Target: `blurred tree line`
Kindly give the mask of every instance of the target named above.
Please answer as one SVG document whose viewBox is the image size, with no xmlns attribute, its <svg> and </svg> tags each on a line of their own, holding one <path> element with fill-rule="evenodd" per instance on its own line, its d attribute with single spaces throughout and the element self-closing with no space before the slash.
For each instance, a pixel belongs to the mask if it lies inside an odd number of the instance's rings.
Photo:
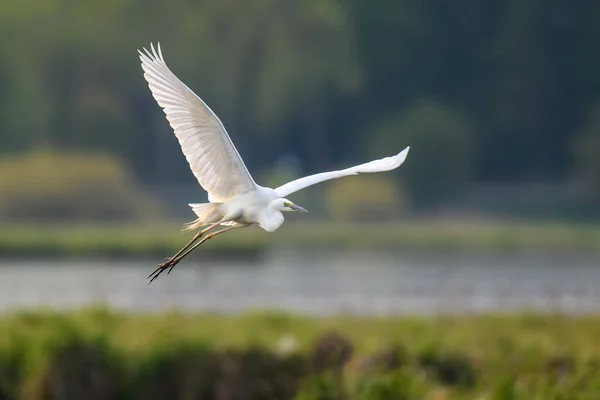
<svg viewBox="0 0 600 400">
<path fill-rule="evenodd" d="M 588 0 L 507 0 L 494 2 L 422 0 L 341 1 L 325 0 L 194 0 L 109 0 L 102 2 L 75 2 L 68 0 L 9 0 L 0 2 L 0 110 L 1 154 L 49 148 L 110 153 L 125 161 L 138 179 L 147 184 L 194 182 L 165 119 L 146 86 L 135 50 L 160 40 L 167 61 L 173 71 L 214 109 L 225 125 L 254 176 L 261 177 L 283 160 L 300 160 L 298 173 L 308 173 L 387 155 L 412 145 L 411 157 L 400 175 L 414 200 L 431 201 L 473 182 L 581 181 L 590 198 L 600 199 L 600 52 L 596 46 L 600 37 L 600 2 Z"/>
</svg>

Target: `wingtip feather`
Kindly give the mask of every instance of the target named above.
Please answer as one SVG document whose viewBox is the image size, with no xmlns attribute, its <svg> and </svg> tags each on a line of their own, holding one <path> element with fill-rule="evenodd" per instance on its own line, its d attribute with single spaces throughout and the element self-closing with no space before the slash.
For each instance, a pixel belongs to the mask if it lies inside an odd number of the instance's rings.
<svg viewBox="0 0 600 400">
<path fill-rule="evenodd" d="M 137 50 L 142 61 L 146 61 L 153 62 L 160 61 L 164 62 L 164 58 L 162 52 L 160 42 L 157 42 L 156 48 L 153 42 L 150 43 L 150 50 L 143 46 L 142 50 L 139 49 Z"/>
<path fill-rule="evenodd" d="M 164 62 L 164 58 L 162 54 L 162 50 L 161 47 L 160 42 L 157 42 L 158 54 L 162 62 L 163 60 Z"/>
<path fill-rule="evenodd" d="M 410 150 L 410 146 L 408 146 L 397 155 L 399 163 L 398 166 L 402 165 L 406 159 L 409 151 Z"/>
</svg>

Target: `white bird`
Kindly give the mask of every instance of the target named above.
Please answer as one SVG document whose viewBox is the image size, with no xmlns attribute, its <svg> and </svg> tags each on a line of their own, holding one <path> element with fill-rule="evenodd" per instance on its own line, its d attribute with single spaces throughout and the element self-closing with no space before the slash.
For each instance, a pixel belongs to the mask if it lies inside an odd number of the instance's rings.
<svg viewBox="0 0 600 400">
<path fill-rule="evenodd" d="M 200 229 L 190 242 L 174 255 L 158 266 L 149 277 L 151 282 L 167 269 L 169 273 L 181 259 L 210 238 L 233 229 L 246 227 L 256 224 L 266 231 L 273 232 L 279 228 L 284 221 L 283 211 L 307 211 L 284 197 L 305 188 L 324 181 L 362 173 L 373 173 L 396 169 L 405 161 L 409 147 L 394 156 L 384 158 L 341 170 L 315 174 L 292 181 L 274 189 L 256 184 L 243 162 L 220 120 L 203 101 L 171 72 L 164 60 L 159 43 L 156 51 L 152 43 L 151 50 L 138 51 L 145 78 L 156 101 L 163 109 L 194 175 L 208 194 L 209 203 L 189 204 L 197 216 L 196 220 L 186 225 L 187 230 Z"/>
</svg>

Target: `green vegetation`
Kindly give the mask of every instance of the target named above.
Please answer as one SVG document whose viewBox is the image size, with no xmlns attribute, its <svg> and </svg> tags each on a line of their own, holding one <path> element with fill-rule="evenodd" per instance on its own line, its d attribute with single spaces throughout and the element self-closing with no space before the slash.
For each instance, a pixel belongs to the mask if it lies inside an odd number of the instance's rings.
<svg viewBox="0 0 600 400">
<path fill-rule="evenodd" d="M 328 212 L 336 222 L 357 222 L 394 221 L 405 211 L 406 207 L 404 203 L 403 193 L 397 188 L 393 181 L 382 176 L 373 174 L 369 175 L 363 175 L 353 176 L 329 182 L 324 201 Z"/>
<path fill-rule="evenodd" d="M 152 197 L 142 191 L 125 166 L 115 158 L 107 155 L 60 152 L 43 149 L 23 155 L 14 155 L 0 160 L 0 219 L 7 221 L 33 222 L 64 221 L 137 221 L 160 218 L 160 207 Z"/>
<path fill-rule="evenodd" d="M 600 252 L 600 227 L 583 225 L 526 224 L 497 223 L 475 224 L 412 223 L 400 224 L 373 224 L 289 223 L 274 235 L 253 227 L 229 233 L 206 243 L 201 250 L 192 253 L 192 257 L 221 256 L 253 256 L 271 246 L 290 246 L 311 249 L 348 249 L 380 251 L 391 250 L 416 251 L 485 251 L 500 252 L 523 251 L 560 252 Z M 179 249 L 190 237 L 190 233 L 180 234 L 180 227 L 173 225 L 144 225 L 123 227 L 101 226 L 13 226 L 5 225 L 0 228 L 0 256 L 94 256 L 98 255 L 143 257 L 152 256 L 165 256 Z"/>
<path fill-rule="evenodd" d="M 417 205 L 431 205 L 446 201 L 450 195 L 460 193 L 469 179 L 469 175 L 473 170 L 472 148 L 474 128 L 468 118 L 447 105 L 434 101 L 426 99 L 419 101 L 402 113 L 381 125 L 375 134 L 373 157 L 377 154 L 386 154 L 390 148 L 402 148 L 404 142 L 411 145 L 409 167 L 402 170 L 402 176 L 407 190 Z"/>
<path fill-rule="evenodd" d="M 0 398 L 33 400 L 89 398 L 102 399 L 191 399 L 354 399 L 358 400 L 417 399 L 464 399 L 483 398 L 497 400 L 535 399 L 595 399 L 600 381 L 600 348 L 596 345 L 600 332 L 600 319 L 596 317 L 569 317 L 561 315 L 512 315 L 428 318 L 361 318 L 342 316 L 329 319 L 314 319 L 277 313 L 255 313 L 238 316 L 194 315 L 172 312 L 162 315 L 127 315 L 97 308 L 66 314 L 40 311 L 16 313 L 0 318 Z"/>
</svg>

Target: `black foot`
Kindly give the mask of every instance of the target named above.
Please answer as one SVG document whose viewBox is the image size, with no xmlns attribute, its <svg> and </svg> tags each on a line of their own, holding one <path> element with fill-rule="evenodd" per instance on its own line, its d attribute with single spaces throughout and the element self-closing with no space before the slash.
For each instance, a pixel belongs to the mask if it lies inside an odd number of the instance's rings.
<svg viewBox="0 0 600 400">
<path fill-rule="evenodd" d="M 164 263 L 159 264 L 155 270 L 148 276 L 148 279 L 150 279 L 149 284 L 151 283 L 166 270 L 168 270 L 166 274 L 170 274 L 171 271 L 177 263 L 178 262 L 171 258 L 166 258 Z"/>
</svg>

